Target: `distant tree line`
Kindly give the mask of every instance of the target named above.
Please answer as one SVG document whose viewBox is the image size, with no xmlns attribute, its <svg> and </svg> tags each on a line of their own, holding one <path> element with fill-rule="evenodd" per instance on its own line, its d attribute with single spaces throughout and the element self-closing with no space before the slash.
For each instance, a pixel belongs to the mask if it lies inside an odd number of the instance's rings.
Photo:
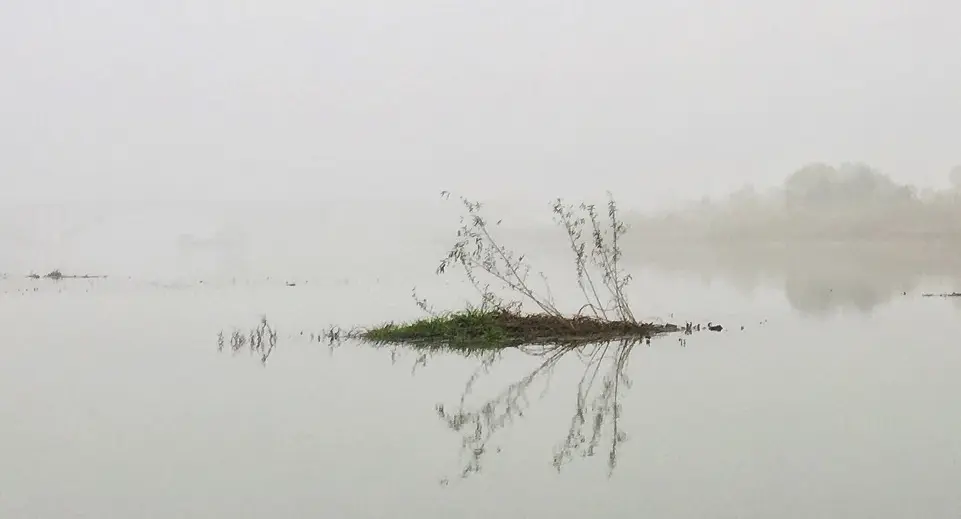
<svg viewBox="0 0 961 519">
<path fill-rule="evenodd" d="M 803 167 L 785 179 L 784 196 L 788 208 L 806 208 L 825 209 L 853 205 L 895 204 L 915 201 L 917 197 L 914 186 L 897 184 L 887 176 L 862 163 L 846 163 L 837 168 L 823 163 L 813 163 Z M 961 181 L 961 169 L 958 174 Z"/>
<path fill-rule="evenodd" d="M 931 237 L 939 236 L 961 241 L 961 165 L 947 173 L 952 187 L 945 189 L 918 189 L 913 185 L 899 183 L 864 163 L 843 163 L 838 166 L 812 162 L 789 175 L 780 186 L 760 192 L 749 184 L 716 201 L 706 197 L 682 210 L 667 211 L 657 216 L 638 215 L 630 220 L 648 237 L 663 236 L 672 240 L 682 237 L 703 237 L 711 239 L 783 239 L 787 237 L 878 238 L 913 236 Z"/>
</svg>

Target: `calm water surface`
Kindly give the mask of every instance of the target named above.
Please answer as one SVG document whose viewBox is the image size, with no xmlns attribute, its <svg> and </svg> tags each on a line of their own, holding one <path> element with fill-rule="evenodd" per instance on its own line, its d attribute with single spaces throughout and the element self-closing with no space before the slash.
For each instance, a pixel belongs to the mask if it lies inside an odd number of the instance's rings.
<svg viewBox="0 0 961 519">
<path fill-rule="evenodd" d="M 0 324 L 4 333 L 0 389 L 0 518 L 108 517 L 688 517 L 692 518 L 847 517 L 959 517 L 961 508 L 961 418 L 955 406 L 961 386 L 961 306 L 949 299 L 919 297 L 925 290 L 955 289 L 945 277 L 917 275 L 897 291 L 882 276 L 849 282 L 821 267 L 791 281 L 784 271 L 768 270 L 750 283 L 723 271 L 639 261 L 632 296 L 640 316 L 722 322 L 725 332 L 655 339 L 650 345 L 592 347 L 560 354 L 535 348 L 475 358 L 374 347 L 348 342 L 332 347 L 310 337 L 330 324 L 361 325 L 419 316 L 409 294 L 412 286 L 440 307 L 458 306 L 469 293 L 461 283 L 431 275 L 432 264 L 401 261 L 379 270 L 292 269 L 290 278 L 263 275 L 165 278 L 130 275 L 98 280 L 33 281 L 11 274 L 0 282 Z M 254 327 L 263 314 L 279 331 L 278 345 L 265 364 L 247 352 L 217 351 L 217 332 Z M 557 287 L 558 300 L 572 295 Z"/>
</svg>

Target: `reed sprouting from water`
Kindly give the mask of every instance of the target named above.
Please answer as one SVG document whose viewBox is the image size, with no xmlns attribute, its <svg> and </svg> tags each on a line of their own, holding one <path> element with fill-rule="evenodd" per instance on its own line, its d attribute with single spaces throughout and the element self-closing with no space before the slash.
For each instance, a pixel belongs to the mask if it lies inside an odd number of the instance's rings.
<svg viewBox="0 0 961 519">
<path fill-rule="evenodd" d="M 259 356 L 264 365 L 277 344 L 277 331 L 267 322 L 267 317 L 263 316 L 259 324 L 245 332 L 238 329 L 233 329 L 229 337 L 226 337 L 223 331 L 218 333 L 218 351 L 222 351 L 229 345 L 230 350 L 235 353 L 239 352 L 246 348 L 251 353 Z"/>
</svg>

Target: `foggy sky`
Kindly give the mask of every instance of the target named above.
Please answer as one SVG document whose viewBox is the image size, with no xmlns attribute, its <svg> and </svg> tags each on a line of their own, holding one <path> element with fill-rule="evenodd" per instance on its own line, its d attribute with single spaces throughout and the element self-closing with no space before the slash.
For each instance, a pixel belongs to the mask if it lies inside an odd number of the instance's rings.
<svg viewBox="0 0 961 519">
<path fill-rule="evenodd" d="M 629 206 L 721 194 L 745 184 L 774 185 L 808 161 L 864 161 L 902 182 L 943 186 L 950 168 L 961 161 L 961 55 L 957 51 L 961 4 L 949 1 L 840 0 L 630 1 L 563 2 L 554 0 L 455 1 L 409 0 L 88 1 L 4 0 L 0 16 L 0 200 L 110 200 L 398 198 L 435 196 L 440 189 L 453 189 L 477 197 L 533 198 L 539 202 L 558 196 L 595 196 L 610 188 Z"/>
</svg>

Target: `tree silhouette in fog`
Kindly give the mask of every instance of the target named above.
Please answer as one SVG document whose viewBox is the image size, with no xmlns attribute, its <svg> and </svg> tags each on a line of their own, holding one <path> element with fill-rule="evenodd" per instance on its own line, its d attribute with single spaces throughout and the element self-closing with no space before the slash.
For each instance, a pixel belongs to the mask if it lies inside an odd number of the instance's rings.
<svg viewBox="0 0 961 519">
<path fill-rule="evenodd" d="M 889 177 L 862 163 L 844 163 L 838 168 L 822 163 L 813 163 L 801 168 L 786 179 L 784 187 L 785 200 L 789 208 L 799 208 L 824 209 L 854 204 L 865 204 L 907 202 L 915 199 L 914 189 L 909 186 L 897 184 Z"/>
</svg>

